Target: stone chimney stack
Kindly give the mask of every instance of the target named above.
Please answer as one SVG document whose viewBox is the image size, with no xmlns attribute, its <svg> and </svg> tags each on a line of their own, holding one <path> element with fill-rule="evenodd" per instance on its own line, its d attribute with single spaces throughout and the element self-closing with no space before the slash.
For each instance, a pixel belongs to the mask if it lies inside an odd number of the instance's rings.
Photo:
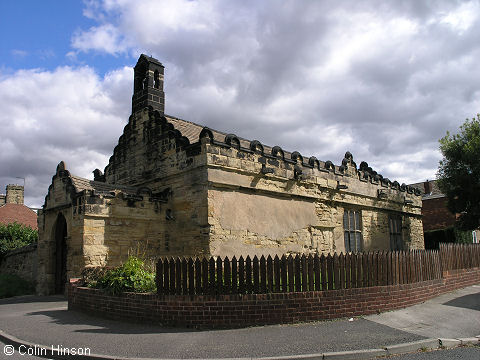
<svg viewBox="0 0 480 360">
<path fill-rule="evenodd" d="M 428 180 L 424 182 L 424 190 L 425 194 L 430 194 L 432 191 L 432 185 L 430 181 Z"/>
<path fill-rule="evenodd" d="M 24 203 L 24 186 L 10 184 L 6 186 L 6 204 L 18 204 L 23 205 Z"/>
<path fill-rule="evenodd" d="M 163 116 L 164 112 L 165 96 L 163 89 L 164 79 L 164 66 L 155 58 L 142 54 L 134 68 L 134 90 L 132 98 L 132 114 L 149 106 L 152 106 L 154 110 L 158 110 Z"/>
</svg>

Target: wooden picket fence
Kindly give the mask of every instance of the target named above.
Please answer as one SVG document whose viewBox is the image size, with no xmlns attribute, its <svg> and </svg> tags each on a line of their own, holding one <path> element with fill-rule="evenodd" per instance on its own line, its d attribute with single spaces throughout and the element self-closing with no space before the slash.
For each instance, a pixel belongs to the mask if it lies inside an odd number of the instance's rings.
<svg viewBox="0 0 480 360">
<path fill-rule="evenodd" d="M 411 283 L 442 278 L 442 272 L 439 250 L 410 250 L 412 251 L 378 252 L 338 254 L 325 256 L 311 255 L 253 257 L 227 258 L 163 258 L 158 261 L 156 267 L 157 290 L 159 294 L 181 294 L 185 295 L 204 294 L 252 294 L 312 291 L 342 289 Z"/>
<path fill-rule="evenodd" d="M 440 243 L 439 248 L 440 256 L 442 264 L 442 270 L 445 271 L 461 269 L 466 269 L 480 267 L 480 244 L 462 244 L 444 243 Z"/>
</svg>

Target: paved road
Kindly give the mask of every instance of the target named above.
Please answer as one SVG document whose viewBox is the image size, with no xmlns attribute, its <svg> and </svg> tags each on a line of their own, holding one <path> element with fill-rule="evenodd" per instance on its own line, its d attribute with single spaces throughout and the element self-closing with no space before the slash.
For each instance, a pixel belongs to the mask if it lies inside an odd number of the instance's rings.
<svg viewBox="0 0 480 360">
<path fill-rule="evenodd" d="M 474 347 L 460 347 L 452 349 L 441 350 L 426 352 L 420 352 L 390 357 L 387 359 L 396 360 L 457 360 L 455 359 L 464 360 L 480 360 L 480 347 L 476 346 Z"/>
<path fill-rule="evenodd" d="M 365 317 L 365 319 L 400 330 L 430 338 L 448 338 L 467 337 L 475 335 L 480 335 L 480 285 L 476 285 L 439 296 L 424 303 L 416 305 L 400 310 Z"/>
<path fill-rule="evenodd" d="M 34 343 L 75 348 L 89 348 L 91 353 L 127 357 L 160 358 L 228 358 L 282 356 L 377 348 L 429 338 L 442 337 L 468 337 L 480 335 L 480 319 L 478 305 L 480 301 L 480 286 L 473 286 L 440 297 L 408 309 L 362 318 L 293 325 L 264 326 L 241 329 L 202 331 L 137 324 L 102 319 L 67 309 L 65 300 L 60 297 L 26 297 L 0 300 L 0 329 L 20 339 Z"/>
<path fill-rule="evenodd" d="M 13 349 L 13 347 L 4 343 L 0 341 L 0 359 L 13 360 L 44 360 L 46 359 L 33 355 L 31 355 L 31 356 L 27 354 L 27 349 L 23 347 L 20 351 Z"/>
<path fill-rule="evenodd" d="M 64 299 L 56 297 L 32 297 L 0 302 L 0 329 L 20 339 L 39 344 L 90 348 L 92 353 L 134 357 L 195 358 L 252 357 L 291 355 L 362 349 L 418 340 L 425 337 L 402 331 L 364 319 L 344 320 L 293 325 L 267 326 L 228 330 L 199 331 L 190 329 L 180 329 L 129 323 L 102 319 L 73 311 L 68 311 Z"/>
</svg>

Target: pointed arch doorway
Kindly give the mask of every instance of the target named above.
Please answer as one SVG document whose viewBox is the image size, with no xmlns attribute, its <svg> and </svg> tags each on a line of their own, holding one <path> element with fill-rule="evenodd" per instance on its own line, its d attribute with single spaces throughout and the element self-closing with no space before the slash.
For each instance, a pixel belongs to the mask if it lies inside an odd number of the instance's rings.
<svg viewBox="0 0 480 360">
<path fill-rule="evenodd" d="M 64 294 L 65 290 L 65 286 L 67 279 L 67 245 L 66 241 L 67 237 L 67 225 L 65 217 L 60 213 L 57 218 L 55 228 L 55 252 L 54 256 L 55 270 L 55 294 Z"/>
</svg>

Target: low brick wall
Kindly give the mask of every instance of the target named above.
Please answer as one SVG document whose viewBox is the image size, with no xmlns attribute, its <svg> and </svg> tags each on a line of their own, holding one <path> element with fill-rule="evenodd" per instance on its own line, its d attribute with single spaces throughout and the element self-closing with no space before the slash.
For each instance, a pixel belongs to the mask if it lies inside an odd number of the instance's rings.
<svg viewBox="0 0 480 360">
<path fill-rule="evenodd" d="M 3 256 L 0 260 L 0 274 L 9 274 L 16 275 L 24 279 L 35 283 L 37 274 L 38 261 L 37 250 L 37 244 L 35 243 L 21 248 L 10 251 Z"/>
<path fill-rule="evenodd" d="M 443 293 L 474 284 L 480 283 L 480 268 L 452 271 L 444 273 L 445 278 L 404 285 L 377 286 L 373 287 L 323 291 L 262 294 L 209 296 L 205 295 L 167 295 L 126 293 L 119 296 L 111 296 L 100 290 L 81 287 L 74 283 L 69 285 L 68 302 L 69 309 L 85 311 L 114 319 L 177 326 L 208 328 L 223 327 L 241 327 L 259 325 L 302 322 L 364 315 L 402 308 L 422 302 Z"/>
</svg>

